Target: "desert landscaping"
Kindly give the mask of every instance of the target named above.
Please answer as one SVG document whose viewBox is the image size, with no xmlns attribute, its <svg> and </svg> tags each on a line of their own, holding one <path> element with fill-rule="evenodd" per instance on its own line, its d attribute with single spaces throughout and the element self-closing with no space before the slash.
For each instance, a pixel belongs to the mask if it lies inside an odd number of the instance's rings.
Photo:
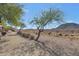
<svg viewBox="0 0 79 59">
<path fill-rule="evenodd" d="M 50 30 L 46 30 L 43 32 L 42 32 L 40 37 L 38 41 L 36 41 L 34 40 L 37 35 L 37 31 L 39 30 L 28 29 L 30 30 L 23 30 L 22 29 L 21 34 L 16 34 L 18 33 L 14 32 L 7 33 L 7 35 L 2 37 L 0 41 L 1 42 L 0 45 L 0 55 L 8 55 L 6 56 L 10 55 L 14 55 L 17 56 L 15 55 L 21 56 L 25 55 L 30 56 L 47 56 L 45 55 L 50 56 L 72 56 L 72 55 L 74 56 L 77 55 L 75 56 L 79 55 L 79 32 L 78 34 L 77 30 L 73 30 L 73 33 L 71 29 L 69 32 L 65 32 L 69 30 L 64 30 L 62 29 L 58 31 L 59 30 L 52 30 L 54 31 Z"/>
<path fill-rule="evenodd" d="M 79 39 L 78 41 L 79 37 L 79 33 L 75 32 L 78 30 L 74 30 L 74 32 L 73 34 L 71 29 L 69 32 L 65 32 L 66 30 L 61 31 L 63 30 L 60 31 L 60 29 L 58 33 L 58 31 L 54 31 L 54 32 L 47 30 L 49 31 L 42 32 L 41 34 L 41 38 L 40 36 L 39 41 L 43 43 L 47 48 L 50 48 L 47 50 L 51 50 L 52 52 L 52 56 L 53 54 L 56 55 L 62 55 L 60 56 L 65 55 L 72 55 L 70 56 L 75 55 L 79 55 L 79 51 L 78 53 L 79 49 L 78 47 L 79 43 Z M 23 32 L 29 32 L 29 34 L 30 32 L 33 36 L 34 34 L 31 33 L 33 33 L 36 31 L 30 30 L 29 31 L 27 30 Z M 36 36 L 36 32 L 35 35 L 34 37 Z M 67 31 L 68 31 L 68 30 L 67 29 Z M 49 35 L 49 33 L 50 33 L 50 34 Z"/>
<path fill-rule="evenodd" d="M 14 4 L 8 3 L 0 3 L 0 56 L 79 56 L 79 20 L 78 16 L 79 18 L 79 14 L 78 11 L 79 13 L 78 6 L 79 4 L 69 4 L 71 3 L 67 4 L 66 3 L 60 4 L 56 4 L 50 3 L 52 4 L 45 3 L 47 4 L 41 3 L 43 4 L 36 3 L 38 4 L 32 3 L 34 4 L 28 3 L 30 4 L 24 3 L 20 3 L 22 4 L 16 3 L 17 4 L 13 3 Z M 57 7 L 59 8 L 56 8 Z"/>
</svg>

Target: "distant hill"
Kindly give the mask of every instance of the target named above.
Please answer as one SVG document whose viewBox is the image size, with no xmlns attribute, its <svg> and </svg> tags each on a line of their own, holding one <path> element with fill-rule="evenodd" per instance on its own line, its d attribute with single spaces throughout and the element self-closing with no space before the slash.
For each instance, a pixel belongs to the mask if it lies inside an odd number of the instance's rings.
<svg viewBox="0 0 79 59">
<path fill-rule="evenodd" d="M 79 29 L 79 24 L 73 23 L 65 23 L 67 24 L 63 24 L 56 28 L 59 29 Z"/>
</svg>

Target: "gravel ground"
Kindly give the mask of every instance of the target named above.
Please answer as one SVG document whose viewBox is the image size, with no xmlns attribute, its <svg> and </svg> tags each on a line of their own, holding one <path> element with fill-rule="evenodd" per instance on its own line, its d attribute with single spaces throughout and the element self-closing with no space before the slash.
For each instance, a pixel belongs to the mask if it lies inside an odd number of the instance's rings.
<svg viewBox="0 0 79 59">
<path fill-rule="evenodd" d="M 57 36 L 59 35 L 55 36 L 53 34 L 47 35 L 45 32 L 41 34 L 41 35 L 38 42 L 33 40 L 29 40 L 29 38 L 24 38 L 21 36 L 16 34 L 16 32 L 9 32 L 7 35 L 2 37 L 0 41 L 0 55 L 5 56 L 79 56 L 79 39 L 78 41 L 79 37 L 78 35 L 72 36 Z M 32 32 L 30 32 L 31 35 L 36 35 L 35 37 L 38 35 L 36 34 L 32 34 Z M 27 32 L 29 33 L 29 31 Z"/>
<path fill-rule="evenodd" d="M 33 40 L 26 39 L 20 36 L 13 32 L 12 32 L 10 33 L 9 33 L 5 36 L 2 37 L 0 41 L 0 55 L 5 56 L 41 56 L 45 55 L 43 56 L 48 55 L 46 56 L 50 55 L 49 56 L 51 55 L 49 51 L 46 50 L 42 44 L 37 42 Z M 53 53 L 52 55 L 54 55 Z"/>
</svg>

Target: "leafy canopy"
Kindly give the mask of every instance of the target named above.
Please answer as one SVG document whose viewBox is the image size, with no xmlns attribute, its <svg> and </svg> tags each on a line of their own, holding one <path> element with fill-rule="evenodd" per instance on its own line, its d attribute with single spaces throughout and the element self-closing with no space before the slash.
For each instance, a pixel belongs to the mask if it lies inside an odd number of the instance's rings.
<svg viewBox="0 0 79 59">
<path fill-rule="evenodd" d="M 34 18 L 30 23 L 34 24 L 39 28 L 43 28 L 47 25 L 50 24 L 55 21 L 60 22 L 64 21 L 63 20 L 63 12 L 61 10 L 57 9 L 51 9 L 51 8 L 48 10 L 44 10 L 39 17 L 34 17 Z"/>
<path fill-rule="evenodd" d="M 0 6 L 0 20 L 3 25 L 10 24 L 8 25 L 20 26 L 19 24 L 21 19 L 21 17 L 23 13 L 22 7 L 18 4 L 14 4 L 6 3 L 1 3 Z"/>
</svg>

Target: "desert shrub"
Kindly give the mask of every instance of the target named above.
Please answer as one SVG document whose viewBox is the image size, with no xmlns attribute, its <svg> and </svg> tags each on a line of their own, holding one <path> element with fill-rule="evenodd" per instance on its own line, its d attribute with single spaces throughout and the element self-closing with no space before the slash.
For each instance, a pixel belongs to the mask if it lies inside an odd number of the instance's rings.
<svg viewBox="0 0 79 59">
<path fill-rule="evenodd" d="M 33 35 L 21 32 L 17 32 L 20 33 L 18 34 L 25 38 L 29 38 L 30 40 L 34 40 L 34 36 Z"/>
<path fill-rule="evenodd" d="M 58 36 L 63 36 L 62 33 L 59 33 Z"/>
<path fill-rule="evenodd" d="M 4 26 L 4 29 L 7 31 L 13 28 L 10 26 Z"/>
<path fill-rule="evenodd" d="M 66 36 L 68 36 L 68 34 L 63 35 Z"/>
<path fill-rule="evenodd" d="M 23 33 L 20 34 L 24 37 L 27 36 Z"/>
<path fill-rule="evenodd" d="M 6 31 L 2 31 L 1 33 L 3 37 L 4 36 L 6 35 Z"/>
<path fill-rule="evenodd" d="M 31 35 L 29 38 L 30 40 L 34 40 L 34 36 Z"/>
<path fill-rule="evenodd" d="M 71 36 L 74 36 L 72 33 Z"/>
<path fill-rule="evenodd" d="M 30 34 L 23 34 L 23 37 L 28 38 L 29 38 Z"/>
<path fill-rule="evenodd" d="M 51 35 L 51 32 L 49 32 L 48 35 Z"/>
<path fill-rule="evenodd" d="M 34 36 L 29 34 L 23 34 L 23 37 L 28 38 L 31 40 L 34 40 Z"/>
<path fill-rule="evenodd" d="M 15 29 L 11 29 L 11 31 L 15 32 L 16 30 Z"/>
<path fill-rule="evenodd" d="M 23 37 L 28 38 L 29 38 L 30 34 L 24 33 L 20 31 L 20 32 L 17 33 Z"/>
</svg>

